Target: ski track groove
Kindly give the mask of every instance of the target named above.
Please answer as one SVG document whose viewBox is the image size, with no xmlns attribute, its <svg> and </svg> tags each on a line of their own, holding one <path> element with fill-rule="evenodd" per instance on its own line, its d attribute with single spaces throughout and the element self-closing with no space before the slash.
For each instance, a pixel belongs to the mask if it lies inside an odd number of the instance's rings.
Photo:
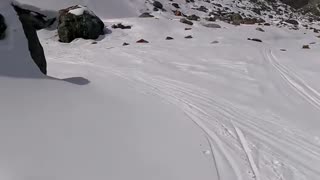
<svg viewBox="0 0 320 180">
<path fill-rule="evenodd" d="M 270 64 L 276 69 L 284 81 L 294 90 L 304 99 L 317 109 L 320 110 L 320 93 L 318 92 L 310 86 L 290 69 L 284 66 L 278 61 L 276 57 L 273 53 L 271 49 L 267 50 L 265 50 L 265 56 L 269 63 Z"/>
<path fill-rule="evenodd" d="M 154 94 L 173 104 L 180 109 L 196 124 L 207 134 L 210 139 L 209 144 L 212 150 L 211 140 L 217 144 L 219 151 L 227 160 L 238 180 L 242 180 L 243 176 L 241 163 L 237 162 L 235 158 L 239 158 L 239 154 L 230 154 L 230 148 L 235 151 L 239 151 L 243 160 L 246 165 L 245 169 L 250 169 L 254 174 L 254 179 L 259 180 L 259 170 L 257 166 L 253 161 L 253 157 L 250 153 L 250 143 L 245 138 L 241 128 L 252 137 L 259 140 L 266 148 L 261 151 L 266 155 L 271 157 L 269 158 L 290 156 L 290 160 L 283 158 L 281 160 L 294 171 L 299 171 L 294 167 L 289 164 L 293 164 L 316 174 L 320 175 L 320 171 L 313 167 L 303 164 L 302 160 L 294 158 L 296 153 L 301 153 L 305 157 L 320 160 L 320 147 L 309 142 L 308 138 L 301 134 L 293 133 L 289 135 L 285 134 L 282 138 L 278 138 L 277 134 L 274 134 L 275 129 L 281 130 L 284 128 L 270 118 L 261 118 L 258 113 L 253 114 L 240 109 L 233 104 L 215 95 L 211 92 L 207 90 L 199 88 L 193 85 L 179 81 L 132 70 L 127 68 L 111 67 L 104 67 L 88 62 L 82 61 L 81 63 L 77 62 L 55 61 L 55 63 L 65 63 L 69 64 L 89 66 L 120 77 L 130 82 L 131 84 L 145 93 Z M 319 93 L 298 78 L 276 61 L 276 59 L 270 49 L 269 54 L 265 54 L 268 61 L 272 66 L 278 70 L 281 76 L 290 86 L 294 88 L 316 107 L 320 109 Z M 283 148 L 283 145 L 291 147 L 292 152 L 284 152 L 278 145 Z M 219 177 L 221 172 L 216 168 Z M 313 93 L 306 95 L 306 91 Z M 213 156 L 213 163 L 217 163 Z M 307 90 L 302 92 L 301 88 Z M 275 173 L 276 176 L 282 176 L 281 175 Z M 273 131 L 268 130 L 273 128 Z"/>
</svg>

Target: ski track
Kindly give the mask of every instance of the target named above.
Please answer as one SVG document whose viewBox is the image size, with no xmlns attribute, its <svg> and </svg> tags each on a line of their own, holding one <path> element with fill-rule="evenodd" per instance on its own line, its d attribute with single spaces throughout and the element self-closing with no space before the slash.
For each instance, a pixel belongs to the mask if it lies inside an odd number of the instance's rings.
<svg viewBox="0 0 320 180">
<path fill-rule="evenodd" d="M 310 142 L 309 138 L 296 132 L 280 133 L 281 139 L 276 132 L 283 132 L 287 127 L 280 124 L 276 119 L 267 116 L 265 117 L 258 113 L 248 112 L 239 108 L 235 105 L 215 95 L 212 91 L 200 88 L 190 84 L 160 76 L 153 75 L 127 68 L 122 68 L 115 66 L 106 67 L 83 61 L 78 62 L 53 61 L 57 63 L 66 63 L 78 65 L 88 66 L 102 71 L 101 75 L 105 76 L 110 73 L 120 77 L 130 82 L 130 86 L 134 87 L 144 93 L 156 95 L 179 108 L 198 126 L 205 132 L 210 139 L 209 146 L 213 147 L 212 140 L 218 147 L 218 151 L 215 155 L 224 156 L 230 168 L 229 170 L 222 170 L 217 167 L 216 171 L 221 177 L 232 170 L 235 179 L 240 180 L 254 179 L 260 180 L 259 175 L 264 173 L 265 169 L 273 169 L 275 177 L 282 177 L 282 172 L 269 161 L 274 160 L 281 162 L 283 166 L 294 174 L 304 174 L 304 171 L 320 175 L 320 170 L 313 166 L 304 163 L 304 159 L 296 157 L 296 153 L 303 154 L 299 157 L 320 161 L 320 147 Z M 256 157 L 250 152 L 253 150 L 259 151 L 260 157 Z M 279 63 L 274 62 L 274 59 L 268 59 L 273 65 L 279 67 Z M 216 162 L 213 157 L 214 166 L 219 166 L 219 163 L 226 163 L 224 162 Z M 256 149 L 254 142 L 259 142 L 260 149 Z M 255 160 L 260 158 L 264 160 L 257 165 Z M 290 151 L 282 151 L 284 146 L 289 147 Z M 311 87 L 303 84 L 309 91 L 313 92 Z M 289 71 L 284 71 L 281 67 L 282 73 Z M 315 92 L 312 97 L 314 102 L 314 97 Z M 303 82 L 299 78 L 299 82 Z M 286 76 L 289 76 L 287 72 Z"/>
<path fill-rule="evenodd" d="M 269 63 L 276 69 L 284 81 L 304 99 L 317 109 L 320 110 L 320 93 L 310 86 L 300 77 L 291 70 L 288 68 L 284 66 L 278 61 L 276 56 L 274 54 L 270 48 L 269 50 L 265 50 L 264 55 Z"/>
<path fill-rule="evenodd" d="M 220 180 L 227 174 L 231 175 L 236 180 L 247 180 L 251 179 L 264 180 L 265 175 L 272 171 L 274 176 L 270 179 L 295 180 L 308 180 L 306 175 L 312 174 L 315 177 L 320 176 L 320 170 L 314 165 L 319 165 L 320 159 L 320 146 L 314 143 L 313 138 L 303 132 L 291 128 L 290 124 L 279 117 L 269 113 L 254 111 L 223 98 L 215 93 L 214 89 L 208 89 L 191 84 L 179 79 L 170 77 L 169 75 L 158 75 L 135 68 L 130 68 L 110 63 L 107 65 L 100 65 L 94 61 L 95 57 L 87 57 L 82 55 L 86 52 L 80 53 L 61 58 L 58 54 L 51 58 L 50 62 L 60 64 L 71 64 L 77 66 L 84 66 L 92 68 L 96 72 L 95 74 L 103 77 L 111 74 L 119 77 L 127 81 L 128 85 L 144 93 L 157 96 L 174 105 L 186 114 L 206 135 L 209 139 L 208 144 L 211 148 L 212 160 Z M 135 54 L 123 52 L 124 56 L 128 55 L 130 59 L 139 63 L 155 63 L 163 68 L 190 74 L 195 77 L 204 81 L 207 81 L 215 77 L 220 68 L 231 73 L 237 73 L 239 80 L 260 82 L 255 75 L 250 75 L 247 71 L 245 62 L 241 62 L 231 63 L 222 59 L 217 62 L 208 65 L 216 71 L 208 71 L 205 62 L 191 64 L 184 62 L 172 62 L 162 61 L 158 59 L 151 59 L 161 55 L 161 51 L 152 50 L 148 51 L 147 57 L 139 51 Z M 278 76 L 284 81 L 285 87 L 291 88 L 300 96 L 315 108 L 320 111 L 320 93 L 310 86 L 300 77 L 287 67 L 281 64 L 270 48 L 265 48 L 262 53 L 265 62 L 271 66 L 276 72 L 275 79 Z M 181 54 L 182 59 L 194 59 L 186 54 Z M 218 167 L 223 163 L 228 165 L 229 169 L 223 169 Z M 292 179 L 286 179 L 285 172 L 290 172 Z M 217 156 L 222 156 L 226 162 L 217 161 Z M 174 59 L 173 54 L 172 57 L 165 59 Z M 270 83 L 274 83 L 272 78 Z M 309 161 L 313 163 L 305 163 Z"/>
</svg>

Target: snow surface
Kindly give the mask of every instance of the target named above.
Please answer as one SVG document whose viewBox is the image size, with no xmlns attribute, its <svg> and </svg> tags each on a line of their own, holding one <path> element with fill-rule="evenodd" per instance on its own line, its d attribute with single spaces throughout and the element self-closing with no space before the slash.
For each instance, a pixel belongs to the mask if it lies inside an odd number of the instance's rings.
<svg viewBox="0 0 320 180">
<path fill-rule="evenodd" d="M 317 59 L 319 44 L 312 45 L 310 50 L 301 50 L 302 44 L 318 41 L 314 34 L 304 31 L 294 31 L 271 27 L 264 27 L 265 33 L 254 30 L 257 26 L 246 26 L 236 27 L 222 23 L 218 23 L 224 28 L 215 30 L 196 25 L 191 32 L 183 30 L 186 26 L 174 20 L 160 19 L 132 19 L 115 19 L 106 21 L 107 26 L 118 22 L 134 25 L 131 31 L 115 30 L 97 44 L 93 44 L 89 41 L 79 40 L 67 45 L 58 43 L 56 37 L 46 31 L 40 32 L 47 51 L 51 76 L 63 78 L 80 74 L 87 78 L 100 89 L 107 89 L 111 86 L 104 80 L 116 75 L 125 84 L 146 95 L 152 95 L 174 106 L 174 111 L 184 113 L 186 123 L 191 121 L 204 132 L 203 138 L 208 140 L 203 154 L 207 155 L 207 149 L 213 154 L 207 160 L 212 161 L 211 170 L 214 174 L 209 179 L 224 179 L 228 180 L 241 179 L 317 179 L 320 174 L 318 168 L 320 164 L 319 101 L 318 69 L 320 64 Z M 142 45 L 133 43 L 142 37 L 151 43 Z M 247 37 L 263 39 L 263 43 L 248 41 Z M 164 41 L 166 36 L 175 37 L 174 41 Z M 190 34 L 195 38 L 188 40 L 183 37 Z M 123 47 L 122 42 L 130 42 L 130 46 Z M 219 40 L 219 44 L 210 44 L 214 40 Z M 203 152 L 202 147 L 199 142 L 199 152 Z M 195 170 L 203 169 L 199 165 Z M 180 128 L 175 131 L 180 134 Z M 161 142 L 167 142 L 165 137 Z M 288 50 L 283 53 L 282 48 Z"/>
<path fill-rule="evenodd" d="M 69 44 L 59 43 L 55 31 L 41 30 L 39 34 L 48 59 L 49 75 L 56 78 L 43 78 L 30 62 L 20 25 L 11 10 L 4 10 L 9 4 L 0 2 L 0 10 L 5 12 L 15 30 L 16 34 L 5 41 L 0 41 L 1 55 L 5 54 L 6 64 L 0 66 L 1 98 L 0 145 L 0 179 L 9 180 L 97 180 L 104 179 L 121 180 L 125 179 L 182 180 L 208 179 L 227 180 L 317 180 L 320 176 L 320 83 L 319 40 L 314 34 L 306 30 L 295 31 L 284 28 L 262 27 L 266 32 L 255 31 L 257 25 L 243 26 L 234 26 L 220 22 L 222 29 L 210 29 L 196 23 L 190 32 L 183 29 L 187 26 L 175 19 L 171 20 L 160 12 L 156 14 L 159 18 L 148 18 L 104 19 L 106 25 L 110 26 L 119 22 L 132 25 L 132 30 L 115 30 L 101 38 L 94 44 L 89 40 L 76 40 Z M 45 5 L 44 1 L 24 0 L 31 2 L 36 6 Z M 134 42 L 142 38 L 148 40 L 150 44 L 138 44 Z M 248 41 L 247 38 L 261 38 L 263 43 Z M 301 49 L 302 45 L 310 43 L 311 49 Z M 18 66 L 10 63 L 13 57 L 14 62 L 25 63 Z M 175 37 L 173 41 L 165 41 L 166 36 Z M 185 35 L 192 35 L 194 39 L 184 39 Z M 119 0 L 113 11 L 124 2 Z M 131 12 L 144 6 L 135 5 Z M 122 46 L 123 42 L 129 42 L 130 46 Z M 100 1 L 102 3 L 113 2 L 117 1 Z M 32 79 L 26 74 L 33 74 Z M 63 4 L 56 3 L 57 8 Z M 16 53 L 15 49 L 22 53 Z"/>
<path fill-rule="evenodd" d="M 75 9 L 69 10 L 69 13 L 73 14 L 77 16 L 83 15 L 84 12 L 89 10 L 88 9 L 88 8 L 83 6 L 79 6 L 79 7 Z"/>
</svg>

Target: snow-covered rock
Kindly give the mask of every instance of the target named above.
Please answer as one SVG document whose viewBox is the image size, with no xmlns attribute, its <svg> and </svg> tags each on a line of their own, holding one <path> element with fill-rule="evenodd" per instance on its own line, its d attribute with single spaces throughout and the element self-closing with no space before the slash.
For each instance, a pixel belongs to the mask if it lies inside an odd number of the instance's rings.
<svg viewBox="0 0 320 180">
<path fill-rule="evenodd" d="M 104 24 L 99 17 L 98 17 L 91 11 L 86 7 L 80 5 L 76 5 L 59 11 L 59 17 L 58 34 L 61 42 L 65 42 L 68 43 L 72 41 L 77 38 L 90 39 L 97 39 L 99 36 L 104 34 L 104 28 L 105 28 Z"/>
<path fill-rule="evenodd" d="M 38 69 L 30 55 L 28 48 L 28 42 L 25 35 L 23 30 L 22 25 L 16 13 L 11 5 L 11 0 L 2 0 L 0 3 L 0 11 L 4 18 L 7 25 L 6 38 L 0 41 L 0 53 L 1 59 L 0 72 L 0 76 L 28 77 L 42 77 L 41 73 Z"/>
</svg>

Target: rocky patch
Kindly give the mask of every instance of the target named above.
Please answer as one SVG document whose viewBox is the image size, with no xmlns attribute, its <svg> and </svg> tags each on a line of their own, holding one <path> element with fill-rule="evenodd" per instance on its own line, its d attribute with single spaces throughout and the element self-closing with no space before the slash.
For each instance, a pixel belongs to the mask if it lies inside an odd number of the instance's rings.
<svg viewBox="0 0 320 180">
<path fill-rule="evenodd" d="M 121 23 L 119 23 L 117 24 L 112 25 L 112 28 L 115 29 L 130 29 L 133 27 L 129 25 L 124 25 Z"/>
</svg>

